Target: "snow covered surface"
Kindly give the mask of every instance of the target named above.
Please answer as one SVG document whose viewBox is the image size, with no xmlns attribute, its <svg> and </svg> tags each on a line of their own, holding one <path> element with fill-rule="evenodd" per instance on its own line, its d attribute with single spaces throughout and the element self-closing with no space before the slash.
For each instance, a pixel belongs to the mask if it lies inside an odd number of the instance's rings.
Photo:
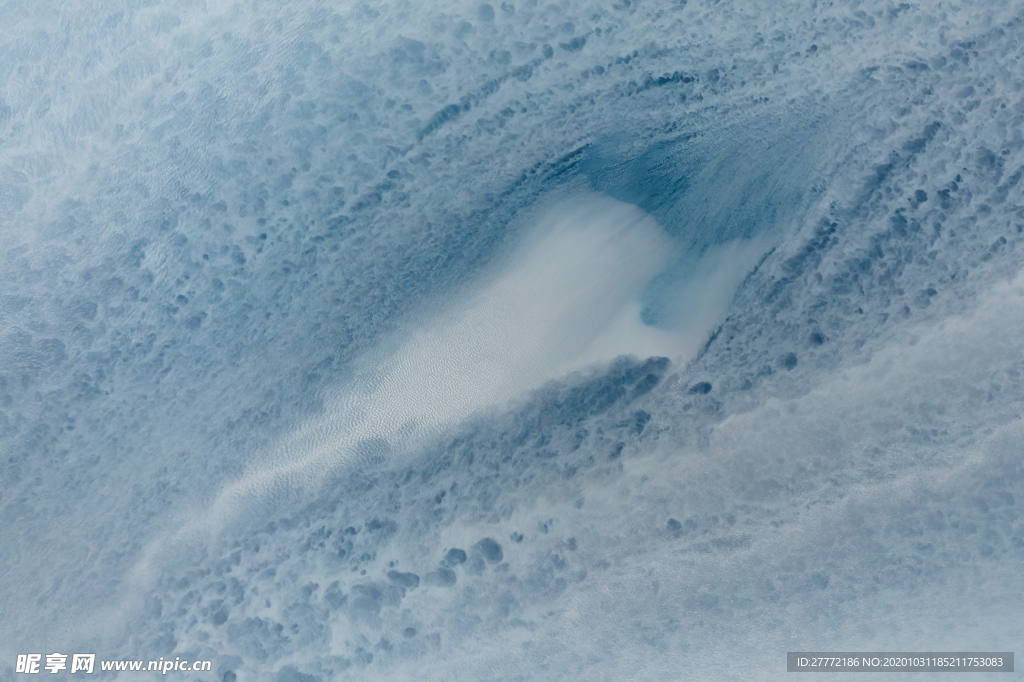
<svg viewBox="0 0 1024 682">
<path fill-rule="evenodd" d="M 13 679 L 16 653 L 93 652 L 103 659 L 211 658 L 204 680 L 759 680 L 784 678 L 786 650 L 1015 651 L 1024 638 L 1024 555 L 1024 3 L 629 0 L 512 3 L 6 0 L 0 11 L 0 680 Z"/>
</svg>

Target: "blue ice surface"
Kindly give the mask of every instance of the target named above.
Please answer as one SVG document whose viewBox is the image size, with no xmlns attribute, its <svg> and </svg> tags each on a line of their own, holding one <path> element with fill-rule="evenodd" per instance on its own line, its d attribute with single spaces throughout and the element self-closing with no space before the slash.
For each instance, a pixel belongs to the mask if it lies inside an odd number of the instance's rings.
<svg viewBox="0 0 1024 682">
<path fill-rule="evenodd" d="M 1024 104 L 1020 91 L 1024 9 L 1019 2 L 927 3 L 716 2 L 657 0 L 471 3 L 172 2 L 128 0 L 81 4 L 12 0 L 0 8 L 0 680 L 16 679 L 18 653 L 93 652 L 101 659 L 211 659 L 215 680 L 781 679 L 787 651 L 1013 651 L 1022 640 L 1024 283 L 1019 248 L 1024 237 Z"/>
</svg>

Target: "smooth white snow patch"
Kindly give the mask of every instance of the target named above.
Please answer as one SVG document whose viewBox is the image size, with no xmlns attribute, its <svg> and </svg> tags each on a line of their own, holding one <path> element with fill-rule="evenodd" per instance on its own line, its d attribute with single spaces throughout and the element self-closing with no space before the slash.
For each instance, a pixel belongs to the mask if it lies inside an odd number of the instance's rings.
<svg viewBox="0 0 1024 682">
<path fill-rule="evenodd" d="M 285 438 L 249 475 L 224 491 L 213 516 L 226 516 L 249 496 L 265 497 L 314 488 L 329 473 L 347 464 L 377 465 L 381 459 L 433 435 L 479 411 L 498 406 L 567 373 L 626 354 L 667 356 L 677 360 L 692 356 L 707 337 L 707 330 L 691 336 L 661 331 L 643 324 L 639 317 L 641 289 L 675 256 L 675 247 L 654 220 L 638 208 L 596 193 L 560 204 L 545 213 L 519 250 L 474 288 L 477 293 L 439 307 L 439 313 L 406 336 L 396 350 L 381 352 L 365 361 L 352 385 L 341 387 L 322 413 Z"/>
</svg>

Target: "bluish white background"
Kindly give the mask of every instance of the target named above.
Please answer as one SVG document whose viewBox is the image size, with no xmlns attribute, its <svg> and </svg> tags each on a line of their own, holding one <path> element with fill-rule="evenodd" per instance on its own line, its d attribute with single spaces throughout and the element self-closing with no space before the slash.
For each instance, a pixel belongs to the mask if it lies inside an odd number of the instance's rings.
<svg viewBox="0 0 1024 682">
<path fill-rule="evenodd" d="M 786 650 L 1020 650 L 1024 628 L 1024 388 L 1024 100 L 1024 6 L 1019 2 L 760 2 L 631 0 L 499 3 L 9 0 L 0 6 L 0 676 L 12 680 L 16 653 L 95 652 L 100 659 L 211 658 L 215 680 L 757 680 L 783 678 Z"/>
</svg>

